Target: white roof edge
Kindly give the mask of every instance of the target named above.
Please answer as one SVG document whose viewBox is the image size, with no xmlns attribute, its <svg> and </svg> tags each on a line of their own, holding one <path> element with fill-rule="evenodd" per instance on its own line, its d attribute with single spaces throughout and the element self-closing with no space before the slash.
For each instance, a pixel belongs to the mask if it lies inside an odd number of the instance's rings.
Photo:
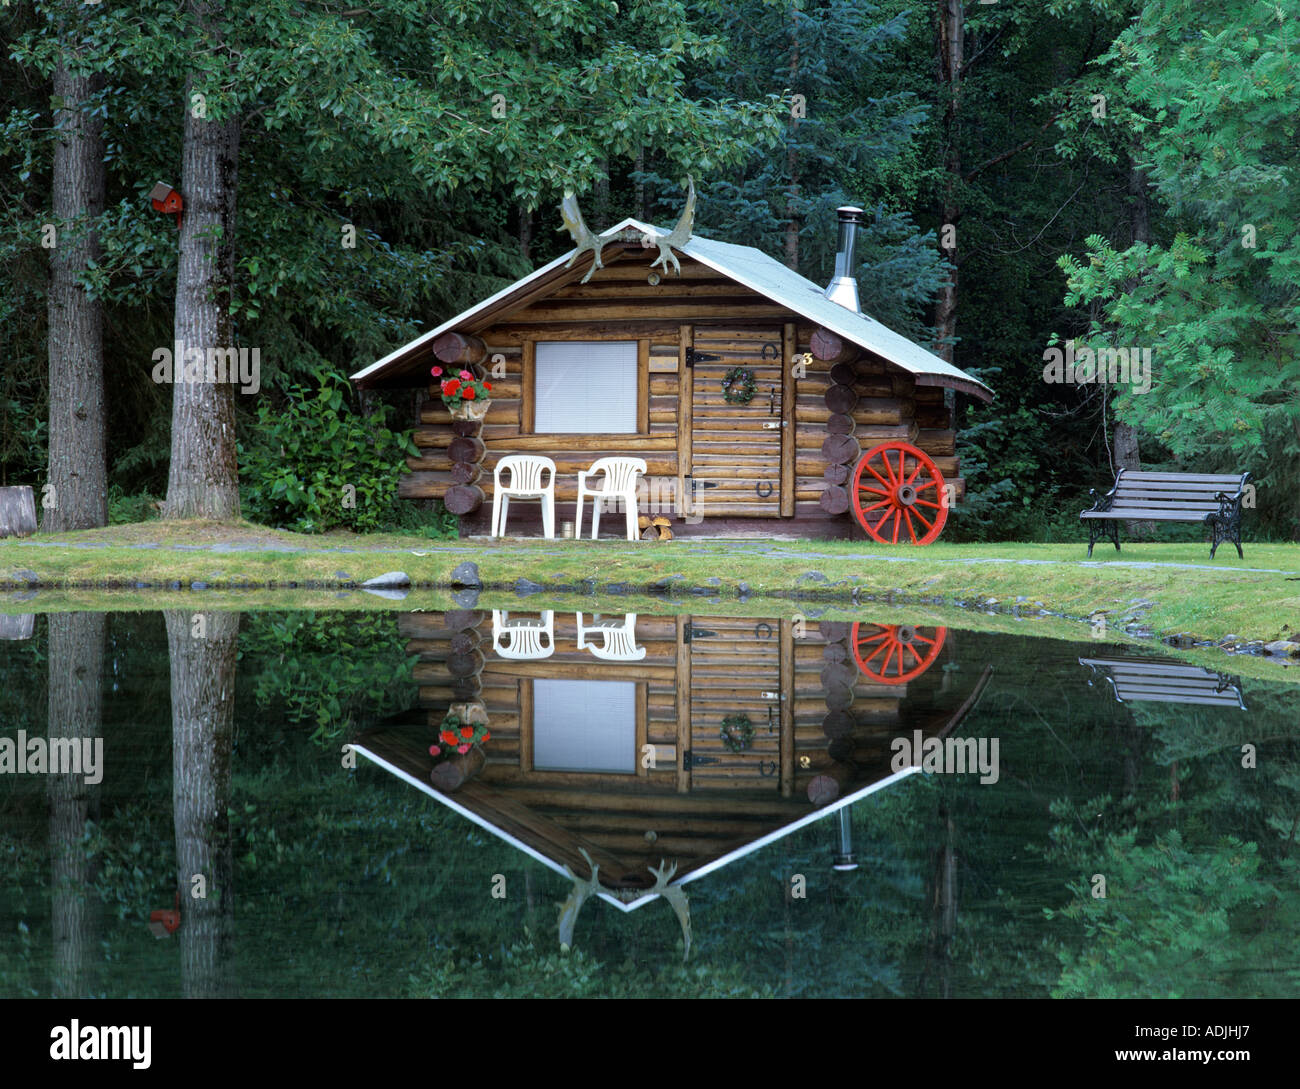
<svg viewBox="0 0 1300 1089">
<path fill-rule="evenodd" d="M 692 237 L 679 251 L 774 302 L 797 313 L 914 375 L 933 375 L 966 382 L 992 393 L 989 387 L 933 353 L 865 314 L 855 313 L 826 298 L 821 288 L 756 248 L 702 238 Z M 349 377 L 354 382 L 379 373 L 398 358 L 472 318 L 533 281 L 567 263 L 579 251 L 575 248 L 411 341 Z M 710 252 L 714 248 L 743 250 L 745 259 L 763 261 L 782 278 L 799 282 L 773 285 L 737 269 L 724 255 Z M 606 239 L 627 228 L 666 235 L 664 229 L 627 217 L 599 234 Z M 807 299 L 797 297 L 803 291 L 810 293 Z"/>
</svg>

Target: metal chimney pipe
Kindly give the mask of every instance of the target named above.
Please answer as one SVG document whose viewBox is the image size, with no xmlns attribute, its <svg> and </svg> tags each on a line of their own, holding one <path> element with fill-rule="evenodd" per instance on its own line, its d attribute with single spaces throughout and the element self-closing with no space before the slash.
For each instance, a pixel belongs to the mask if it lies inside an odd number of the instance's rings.
<svg viewBox="0 0 1300 1089">
<path fill-rule="evenodd" d="M 837 871 L 852 871 L 858 868 L 857 858 L 852 848 L 852 831 L 850 806 L 844 806 L 837 812 L 838 826 L 838 849 L 834 857 L 833 869 Z"/>
<path fill-rule="evenodd" d="M 834 276 L 824 293 L 828 299 L 856 313 L 860 313 L 860 305 L 856 280 L 853 275 L 854 263 L 854 251 L 858 226 L 864 214 L 863 209 L 851 206 L 844 206 L 837 209 L 839 232 Z"/>
</svg>

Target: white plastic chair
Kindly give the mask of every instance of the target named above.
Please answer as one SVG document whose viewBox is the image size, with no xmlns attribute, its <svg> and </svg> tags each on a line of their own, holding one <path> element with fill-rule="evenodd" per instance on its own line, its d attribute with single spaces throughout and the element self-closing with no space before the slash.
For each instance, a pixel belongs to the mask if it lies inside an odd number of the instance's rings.
<svg viewBox="0 0 1300 1089">
<path fill-rule="evenodd" d="M 597 539 L 602 501 L 624 499 L 626 506 L 627 540 L 637 540 L 638 533 L 637 477 L 646 473 L 646 462 L 640 458 L 607 457 L 596 460 L 587 471 L 578 473 L 578 493 L 576 519 L 576 536 L 581 536 L 584 497 L 591 496 L 593 502 L 591 539 Z M 588 478 L 604 473 L 604 484 L 598 488 L 588 486 Z"/>
<path fill-rule="evenodd" d="M 543 611 L 538 619 L 509 619 L 509 612 L 493 609 L 493 651 L 502 658 L 518 660 L 534 660 L 550 657 L 554 652 L 554 636 L 553 611 Z M 509 636 L 508 645 L 502 645 L 502 636 Z"/>
<path fill-rule="evenodd" d="M 591 625 L 584 624 L 584 613 L 577 613 L 577 649 L 588 649 L 597 658 L 615 661 L 635 661 L 643 659 L 647 652 L 646 647 L 637 647 L 635 637 L 636 613 L 627 613 L 622 620 L 612 619 L 601 620 L 600 614 L 593 614 Z M 587 642 L 588 636 L 599 634 L 602 638 L 600 646 Z"/>
<path fill-rule="evenodd" d="M 541 500 L 544 536 L 549 539 L 555 538 L 555 510 L 554 485 L 556 470 L 555 463 L 547 457 L 534 455 L 512 455 L 501 458 L 495 467 L 494 482 L 491 537 L 503 537 L 511 499 L 537 499 Z M 510 483 L 503 486 L 502 479 L 503 470 L 510 471 Z"/>
</svg>

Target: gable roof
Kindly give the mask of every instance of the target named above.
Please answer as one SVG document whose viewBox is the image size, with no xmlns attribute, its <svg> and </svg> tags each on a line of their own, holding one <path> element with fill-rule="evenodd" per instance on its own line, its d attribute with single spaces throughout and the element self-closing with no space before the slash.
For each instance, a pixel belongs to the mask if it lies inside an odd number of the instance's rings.
<svg viewBox="0 0 1300 1089">
<path fill-rule="evenodd" d="M 854 312 L 826 298 L 821 287 L 756 248 L 693 236 L 677 251 L 836 334 L 915 376 L 920 384 L 947 386 L 989 401 L 994 392 L 986 385 L 866 314 Z M 538 283 L 556 275 L 576 252 L 575 248 L 351 376 L 361 386 L 371 385 L 387 375 L 402 371 L 439 335 L 517 305 Z M 629 217 L 599 234 L 609 240 L 624 230 L 668 234 L 662 229 Z M 580 274 L 585 266 L 578 262 L 569 274 Z"/>
</svg>

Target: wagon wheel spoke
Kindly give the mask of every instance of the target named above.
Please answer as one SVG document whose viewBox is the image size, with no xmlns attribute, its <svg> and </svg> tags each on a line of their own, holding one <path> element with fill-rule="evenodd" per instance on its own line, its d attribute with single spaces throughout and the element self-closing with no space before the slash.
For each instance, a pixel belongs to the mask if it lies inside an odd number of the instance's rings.
<svg viewBox="0 0 1300 1089">
<path fill-rule="evenodd" d="M 865 676 L 880 683 L 902 684 L 918 677 L 931 667 L 938 658 L 945 641 L 947 629 L 942 627 L 921 630 L 903 626 L 865 624 L 855 621 L 850 636 L 856 663 Z M 865 657 L 861 651 L 874 644 L 871 653 Z"/>
<path fill-rule="evenodd" d="M 929 544 L 938 537 L 946 522 L 948 505 L 939 501 L 943 478 L 933 460 L 921 450 L 906 442 L 886 442 L 867 451 L 859 461 L 852 479 L 851 500 L 854 514 L 869 537 L 883 544 L 910 543 L 914 545 Z"/>
</svg>

